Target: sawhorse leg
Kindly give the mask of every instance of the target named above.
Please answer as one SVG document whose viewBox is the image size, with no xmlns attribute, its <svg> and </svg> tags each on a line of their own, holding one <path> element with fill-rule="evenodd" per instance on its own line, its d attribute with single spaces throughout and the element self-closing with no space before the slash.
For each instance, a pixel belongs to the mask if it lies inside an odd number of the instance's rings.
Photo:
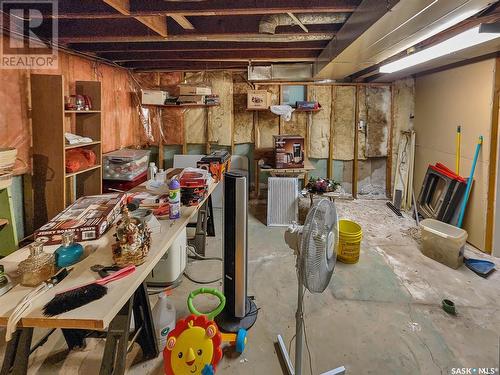
<svg viewBox="0 0 500 375">
<path fill-rule="evenodd" d="M 129 342 L 131 317 L 133 312 L 136 330 L 132 341 L 136 340 L 143 352 L 143 359 L 151 359 L 157 357 L 159 353 L 146 287 L 145 283 L 142 283 L 131 298 L 112 321 L 108 329 L 105 348 L 100 371 L 100 375 L 121 375 L 125 373 L 126 357 L 130 347 Z"/>
<path fill-rule="evenodd" d="M 159 352 L 147 291 L 146 284 L 142 283 L 129 300 L 112 321 L 106 333 L 106 342 L 100 371 L 100 375 L 120 375 L 125 374 L 126 356 L 132 343 L 129 344 L 131 318 L 133 313 L 136 330 L 133 335 L 132 342 L 136 340 L 142 350 L 144 359 L 151 359 L 157 357 Z M 0 375 L 25 375 L 27 372 L 34 328 L 20 328 L 14 334 L 12 339 L 8 342 Z M 68 329 L 63 329 L 63 334 L 70 350 L 76 348 L 85 348 L 85 338 L 90 337 L 92 331 Z M 98 331 L 98 336 L 104 333 Z"/>
<path fill-rule="evenodd" d="M 33 332 L 33 328 L 21 328 L 15 332 L 12 339 L 8 342 L 1 371 L 0 372 L 1 375 L 7 375 L 12 368 L 11 375 L 23 375 L 27 374 L 28 365 Z"/>
<path fill-rule="evenodd" d="M 214 218 L 213 211 L 212 196 L 210 195 L 207 200 L 208 202 L 208 208 L 207 227 L 207 236 L 211 237 L 215 237 L 215 231 Z"/>
<path fill-rule="evenodd" d="M 146 283 L 142 283 L 135 292 L 133 309 L 134 315 L 134 320 L 136 331 L 135 337 L 142 350 L 144 359 L 149 359 L 156 358 L 159 354 L 159 350 L 157 342 L 157 338 L 152 317 L 151 309 L 148 296 Z"/>
<path fill-rule="evenodd" d="M 100 375 L 120 375 L 125 373 L 125 367 L 130 329 L 130 321 L 132 313 L 132 299 L 130 299 L 115 317 L 110 324 L 107 333 L 105 347 L 100 370 Z"/>
</svg>

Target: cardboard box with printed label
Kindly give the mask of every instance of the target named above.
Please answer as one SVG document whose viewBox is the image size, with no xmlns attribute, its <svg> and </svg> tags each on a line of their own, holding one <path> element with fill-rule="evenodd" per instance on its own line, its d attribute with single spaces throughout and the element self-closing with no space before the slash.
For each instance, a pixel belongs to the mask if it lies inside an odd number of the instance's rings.
<svg viewBox="0 0 500 375">
<path fill-rule="evenodd" d="M 296 135 L 273 135 L 275 160 L 275 168 L 304 168 L 304 138 Z"/>
<path fill-rule="evenodd" d="M 247 109 L 268 109 L 271 104 L 272 99 L 271 98 L 271 93 L 266 90 L 249 90 L 247 93 Z"/>
<path fill-rule="evenodd" d="M 106 194 L 82 197 L 77 200 L 63 211 L 34 233 L 35 239 L 41 238 L 46 241 L 47 245 L 60 243 L 62 239 L 62 233 L 67 232 L 74 232 L 76 242 L 99 239 L 113 223 L 120 213 L 125 200 L 125 194 L 119 193 Z"/>
</svg>

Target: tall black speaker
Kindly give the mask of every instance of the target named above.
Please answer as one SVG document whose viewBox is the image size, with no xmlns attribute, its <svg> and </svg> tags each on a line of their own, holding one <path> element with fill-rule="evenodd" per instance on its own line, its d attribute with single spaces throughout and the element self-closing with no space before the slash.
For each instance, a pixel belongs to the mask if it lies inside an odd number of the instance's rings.
<svg viewBox="0 0 500 375">
<path fill-rule="evenodd" d="M 248 236 L 248 197 L 247 180 L 245 176 L 236 172 L 229 172 L 224 174 L 223 236 L 224 260 L 223 290 L 226 298 L 225 310 L 215 319 L 221 330 L 228 332 L 236 332 L 241 328 L 248 329 L 253 326 L 257 318 L 257 309 L 254 301 L 247 296 Z"/>
</svg>

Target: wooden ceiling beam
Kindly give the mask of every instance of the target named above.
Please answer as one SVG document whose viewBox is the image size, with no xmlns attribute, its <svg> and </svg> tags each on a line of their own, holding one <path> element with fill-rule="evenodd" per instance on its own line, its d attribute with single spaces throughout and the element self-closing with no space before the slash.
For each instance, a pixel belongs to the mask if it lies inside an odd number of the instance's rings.
<svg viewBox="0 0 500 375">
<path fill-rule="evenodd" d="M 143 15 L 141 16 L 134 16 L 135 19 L 140 22 L 144 25 L 158 34 L 163 37 L 167 37 L 167 20 L 165 16 L 149 15 Z M 130 7 L 130 0 L 102 0 L 107 4 L 112 7 L 125 16 L 131 16 Z"/>
<path fill-rule="evenodd" d="M 188 70 L 192 71 L 201 70 L 224 69 L 247 69 L 248 65 L 248 61 L 138 61 L 134 62 L 121 63 L 120 65 L 126 68 L 145 70 Z M 260 65 L 270 65 L 271 62 L 251 62 L 255 66 Z"/>
<path fill-rule="evenodd" d="M 286 58 L 255 58 L 250 59 L 246 58 L 223 58 L 225 59 L 217 58 L 191 58 L 166 58 L 164 59 L 148 58 L 140 60 L 139 59 L 135 60 L 114 61 L 115 63 L 124 64 L 134 64 L 137 62 L 162 62 L 179 61 L 188 63 L 191 62 L 239 62 L 248 64 L 250 61 L 258 63 L 262 63 L 285 62 L 289 63 L 304 62 L 314 62 L 316 58 L 312 57 L 299 58 L 295 57 L 290 57 Z"/>
<path fill-rule="evenodd" d="M 239 15 L 264 14 L 303 13 L 349 13 L 355 11 L 361 0 L 289 0 L 285 1 L 265 0 L 240 0 L 236 1 L 214 0 L 203 2 L 191 2 L 187 1 L 169 2 L 161 0 L 128 0 L 130 16 L 169 16 L 173 15 L 192 16 Z M 118 14 L 106 9 L 97 9 L 100 3 L 95 0 L 65 0 L 59 2 L 58 18 L 69 18 L 73 19 L 84 18 L 108 18 L 123 17 L 122 11 Z M 116 9 L 111 3 L 121 4 L 121 0 L 109 0 L 112 7 Z"/>
<path fill-rule="evenodd" d="M 98 53 L 115 52 L 145 52 L 168 51 L 178 52 L 179 51 L 225 51 L 270 50 L 289 50 L 293 51 L 306 50 L 322 50 L 328 42 L 324 41 L 299 42 L 291 43 L 266 43 L 228 42 L 224 43 L 216 42 L 177 42 L 163 41 L 161 42 L 127 43 L 93 43 L 69 44 L 68 47 L 72 49 L 84 52 L 94 52 Z"/>
<path fill-rule="evenodd" d="M 181 51 L 177 52 L 169 51 L 158 51 L 153 54 L 150 52 L 123 52 L 99 53 L 98 56 L 105 59 L 118 62 L 131 61 L 164 60 L 197 60 L 218 59 L 222 61 L 226 60 L 233 61 L 261 59 L 307 58 L 312 59 L 318 55 L 318 50 L 302 50 L 298 51 L 288 50 L 257 50 L 239 51 L 227 50 L 225 51 Z"/>
<path fill-rule="evenodd" d="M 150 12 L 172 14 L 181 14 L 185 16 L 241 15 L 256 14 L 280 14 L 289 12 L 294 13 L 317 12 L 353 12 L 361 0 L 289 0 L 285 1 L 265 0 L 240 0 L 236 1 L 218 0 L 196 2 L 182 1 L 171 2 L 160 0 L 131 0 L 131 6 L 133 11 L 139 14 L 143 12 Z"/>
<path fill-rule="evenodd" d="M 125 36 L 122 34 L 104 36 L 92 35 L 94 36 L 60 35 L 58 41 L 64 44 L 87 43 L 108 43 L 131 42 L 151 42 L 168 41 L 191 42 L 191 41 L 237 42 L 272 43 L 319 41 L 331 40 L 335 35 L 335 33 L 321 32 L 311 32 L 309 33 L 286 33 L 270 35 L 256 33 L 224 34 L 198 34 L 170 35 L 165 38 L 160 36 L 150 35 L 141 35 Z"/>
</svg>

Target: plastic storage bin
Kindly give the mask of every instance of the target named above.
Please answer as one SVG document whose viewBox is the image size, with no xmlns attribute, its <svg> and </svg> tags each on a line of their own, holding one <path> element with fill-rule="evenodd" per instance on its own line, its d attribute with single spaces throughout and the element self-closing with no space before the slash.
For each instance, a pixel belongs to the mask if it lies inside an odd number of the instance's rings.
<svg viewBox="0 0 500 375">
<path fill-rule="evenodd" d="M 125 149 L 114 151 L 103 155 L 103 179 L 110 180 L 131 181 L 148 169 L 149 161 L 150 150 Z"/>
<path fill-rule="evenodd" d="M 422 239 L 422 253 L 427 256 L 437 261 L 454 269 L 459 268 L 463 263 L 465 245 L 468 235 L 466 231 L 455 226 L 432 219 L 424 219 L 420 224 Z"/>
</svg>

